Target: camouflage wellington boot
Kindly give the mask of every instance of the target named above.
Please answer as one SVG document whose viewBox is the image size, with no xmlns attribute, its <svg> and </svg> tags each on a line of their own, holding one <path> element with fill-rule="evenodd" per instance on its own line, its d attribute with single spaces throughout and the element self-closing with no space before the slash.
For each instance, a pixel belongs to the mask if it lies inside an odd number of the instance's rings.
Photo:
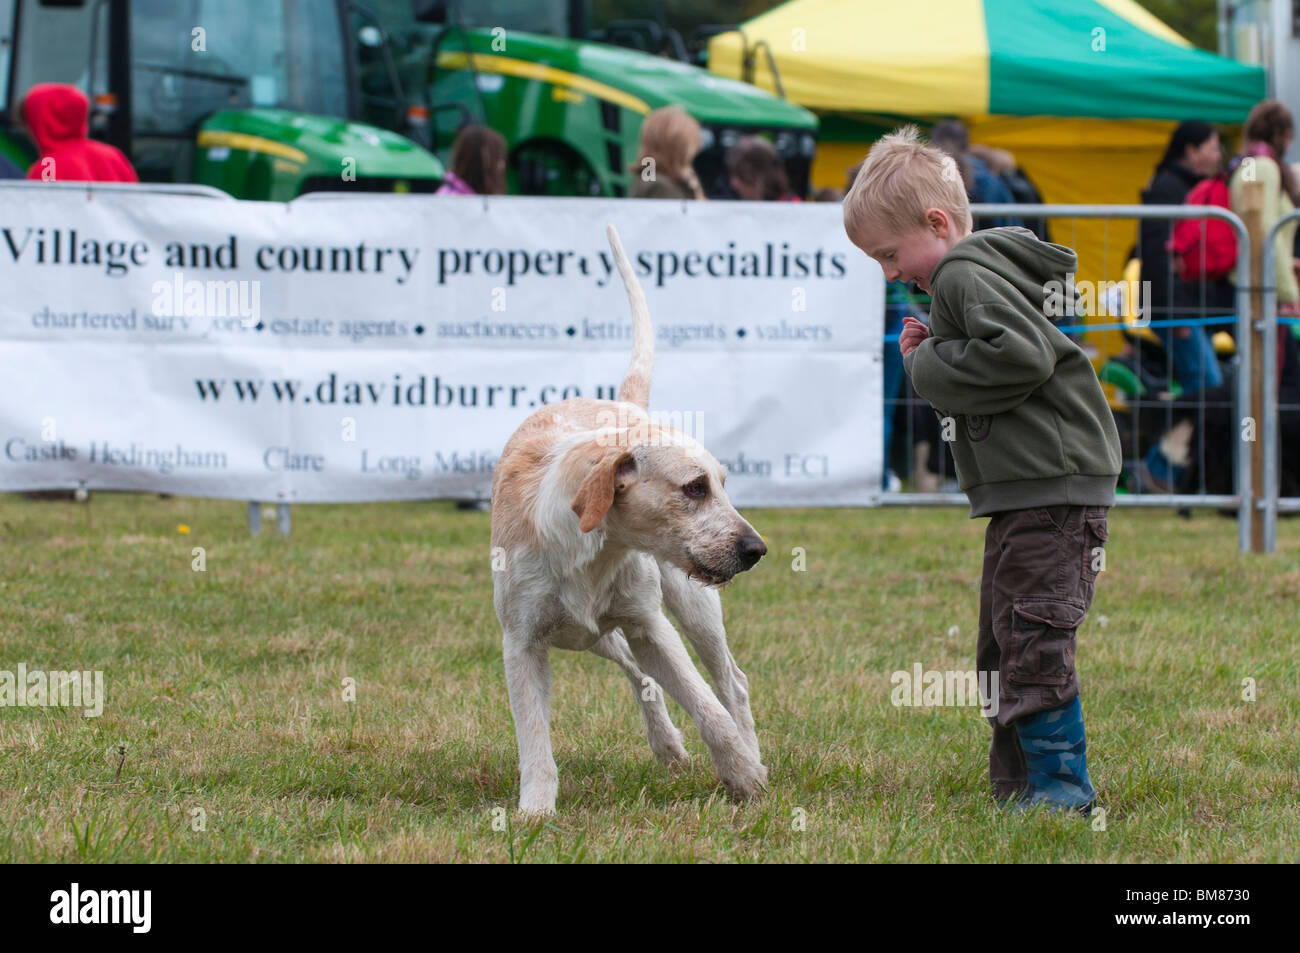
<svg viewBox="0 0 1300 953">
<path fill-rule="evenodd" d="M 1097 798 L 1089 780 L 1086 761 L 1086 740 L 1080 699 L 1076 696 L 1072 701 L 1060 707 L 1020 718 L 1014 722 L 1026 761 L 1029 786 L 1023 798 L 1016 802 L 1016 810 L 1024 810 L 1040 805 L 1053 810 L 1069 810 L 1089 814 Z"/>
</svg>

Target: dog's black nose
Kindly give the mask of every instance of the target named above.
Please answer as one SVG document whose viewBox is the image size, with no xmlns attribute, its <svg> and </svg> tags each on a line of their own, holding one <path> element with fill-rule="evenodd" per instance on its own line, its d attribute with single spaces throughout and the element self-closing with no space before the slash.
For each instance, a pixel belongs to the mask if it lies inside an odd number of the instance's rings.
<svg viewBox="0 0 1300 953">
<path fill-rule="evenodd" d="M 759 536 L 747 536 L 740 539 L 737 546 L 738 558 L 746 570 L 753 567 L 768 550 L 764 542 Z"/>
</svg>

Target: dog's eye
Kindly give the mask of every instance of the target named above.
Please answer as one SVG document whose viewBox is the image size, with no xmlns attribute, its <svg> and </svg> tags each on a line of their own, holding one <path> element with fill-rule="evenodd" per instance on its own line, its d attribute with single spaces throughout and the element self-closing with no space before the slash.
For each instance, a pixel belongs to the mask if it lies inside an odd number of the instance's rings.
<svg viewBox="0 0 1300 953">
<path fill-rule="evenodd" d="M 700 478 L 687 485 L 683 486 L 683 490 L 686 495 L 693 499 L 704 499 L 708 494 L 708 483 L 706 478 Z"/>
</svg>

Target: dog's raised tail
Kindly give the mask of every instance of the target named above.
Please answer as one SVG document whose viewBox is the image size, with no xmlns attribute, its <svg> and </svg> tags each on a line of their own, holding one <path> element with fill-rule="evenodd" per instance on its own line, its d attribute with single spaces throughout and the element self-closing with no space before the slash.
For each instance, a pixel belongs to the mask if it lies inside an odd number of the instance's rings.
<svg viewBox="0 0 1300 953">
<path fill-rule="evenodd" d="M 619 388 L 618 400 L 632 403 L 647 410 L 654 359 L 654 334 L 644 294 L 621 244 L 617 231 L 612 224 L 607 224 L 607 234 L 617 268 L 627 291 L 633 319 L 633 352 L 630 367 Z"/>
</svg>

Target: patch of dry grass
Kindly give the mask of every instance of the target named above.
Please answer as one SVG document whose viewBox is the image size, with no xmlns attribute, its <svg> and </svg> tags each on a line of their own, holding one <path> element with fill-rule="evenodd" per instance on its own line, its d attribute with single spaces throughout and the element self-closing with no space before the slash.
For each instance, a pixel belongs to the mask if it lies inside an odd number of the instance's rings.
<svg viewBox="0 0 1300 953">
<path fill-rule="evenodd" d="M 898 669 L 973 668 L 983 524 L 953 510 L 762 510 L 747 514 L 770 541 L 771 556 L 724 591 L 732 649 L 747 673 L 772 790 L 757 803 L 735 806 L 716 787 L 699 734 L 673 706 L 694 761 L 675 776 L 652 760 L 625 676 L 595 656 L 554 652 L 553 736 L 560 775 L 559 816 L 539 826 L 516 819 L 516 755 L 492 604 L 487 515 L 440 503 L 297 507 L 292 538 L 248 537 L 240 503 L 98 493 L 89 507 L 0 496 L 0 668 L 102 669 L 109 697 L 100 719 L 61 709 L 0 708 L 0 861 L 859 861 L 1202 862 L 1295 861 L 1300 835 L 1300 523 L 1284 520 L 1277 556 L 1237 555 L 1234 522 L 1203 514 L 1187 522 L 1164 512 L 1112 511 L 1108 564 L 1078 649 L 1093 778 L 1108 811 L 1105 831 L 1080 818 L 1000 816 L 987 795 L 987 727 L 976 709 L 902 709 L 891 706 L 889 674 Z M 192 547 L 206 548 L 207 572 L 191 571 Z M 791 571 L 791 549 L 806 549 L 807 572 Z M 1257 700 L 1243 701 L 1243 678 L 1255 679 Z M 355 679 L 356 702 L 343 701 L 344 679 Z"/>
</svg>

